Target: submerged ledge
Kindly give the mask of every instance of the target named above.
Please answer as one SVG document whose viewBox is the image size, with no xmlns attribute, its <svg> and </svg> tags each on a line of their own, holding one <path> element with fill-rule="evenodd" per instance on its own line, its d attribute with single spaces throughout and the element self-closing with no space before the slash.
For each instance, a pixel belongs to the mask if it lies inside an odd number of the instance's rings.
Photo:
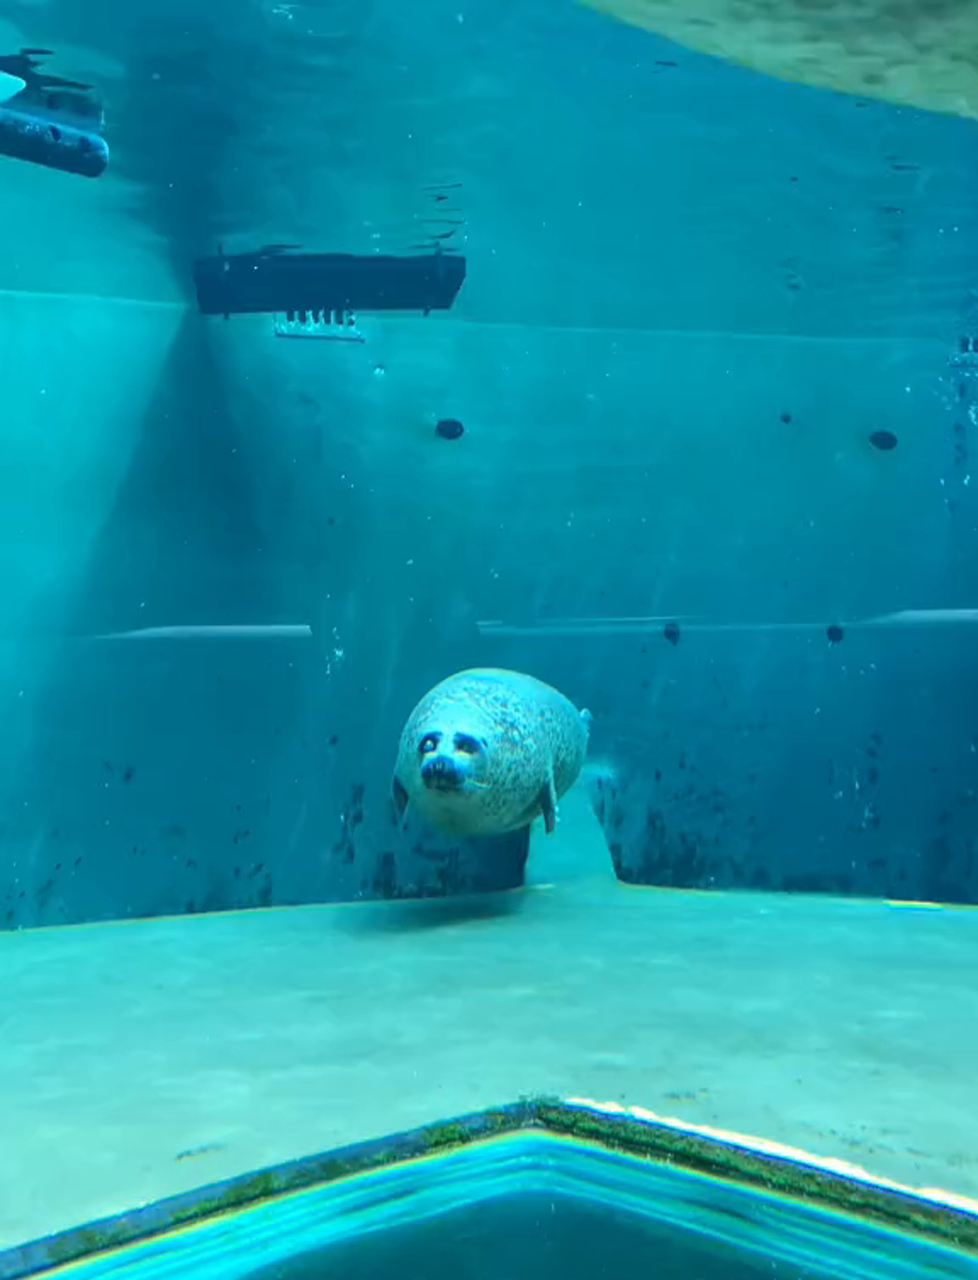
<svg viewBox="0 0 978 1280">
<path fill-rule="evenodd" d="M 973 1066 L 978 1052 L 978 913 L 747 894 L 690 894 L 587 883 L 480 901 L 478 915 L 458 902 L 309 907 L 0 934 L 5 1010 L 0 1086 L 4 1109 L 0 1150 L 0 1257 L 30 1241 L 63 1239 L 86 1223 L 119 1225 L 143 1205 L 198 1206 L 202 1186 L 244 1202 L 291 1187 L 283 1171 L 303 1171 L 299 1187 L 317 1180 L 308 1155 L 385 1149 L 403 1134 L 404 1158 L 431 1148 L 443 1117 L 496 1117 L 497 1133 L 513 1132 L 520 1124 L 498 1100 L 525 1098 L 585 1102 L 597 1114 L 680 1127 L 681 1132 L 746 1145 L 790 1160 L 812 1151 L 837 1174 L 864 1169 L 891 1188 L 941 1188 L 944 1204 L 978 1202 Z"/>
<path fill-rule="evenodd" d="M 0 1280 L 18 1280 L 72 1262 L 86 1261 L 190 1225 L 203 1225 L 241 1209 L 256 1207 L 290 1193 L 330 1187 L 349 1179 L 479 1147 L 498 1139 L 523 1135 L 561 1140 L 583 1151 L 604 1151 L 642 1161 L 661 1170 L 706 1176 L 717 1185 L 774 1196 L 803 1208 L 834 1211 L 858 1222 L 897 1231 L 912 1240 L 950 1247 L 961 1254 L 978 1256 L 978 1203 L 938 1191 L 922 1191 L 875 1177 L 858 1168 L 744 1135 L 730 1134 L 654 1115 L 643 1109 L 587 1100 L 536 1098 L 492 1108 L 243 1174 L 0 1252 Z"/>
</svg>

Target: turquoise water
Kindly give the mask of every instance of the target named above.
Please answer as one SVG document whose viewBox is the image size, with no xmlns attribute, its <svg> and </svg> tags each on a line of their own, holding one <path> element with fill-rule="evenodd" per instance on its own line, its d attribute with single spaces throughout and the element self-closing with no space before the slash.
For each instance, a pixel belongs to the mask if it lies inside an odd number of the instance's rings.
<svg viewBox="0 0 978 1280">
<path fill-rule="evenodd" d="M 973 901 L 973 588 L 978 519 L 970 476 L 977 384 L 964 340 L 974 331 L 975 123 L 773 80 L 689 51 L 565 0 L 361 0 L 10 4 L 2 9 L 8 43 L 53 48 L 49 71 L 90 81 L 104 100 L 112 163 L 96 182 L 4 160 L 5 447 L 0 692 L 7 727 L 0 924 L 12 927 L 498 886 L 519 882 L 518 862 L 389 828 L 388 790 L 400 726 L 423 691 L 461 666 L 502 665 L 544 678 L 594 714 L 593 749 L 610 783 L 601 818 L 620 873 L 644 883 Z M 468 263 L 465 283 L 447 314 L 363 314 L 364 344 L 283 341 L 267 316 L 199 317 L 192 278 L 197 258 L 288 243 L 312 252 L 411 254 L 441 228 Z M 445 419 L 465 425 L 460 439 L 435 433 Z"/>
<path fill-rule="evenodd" d="M 11 154 L 11 116 L 0 109 L 0 1244 L 15 1246 L 306 1154 L 536 1093 L 597 1098 L 787 1142 L 900 1179 L 978 1197 L 973 1028 L 978 1027 L 978 685 L 974 668 L 978 550 L 978 121 L 756 73 L 567 0 L 0 0 L 0 92 L 34 60 L 100 109 L 71 117 L 100 136 L 98 178 Z M 679 1172 L 523 1139 L 295 1196 L 77 1265 L 84 1272 L 373 1276 L 579 1275 L 965 1276 L 972 1262 L 925 1243 Z M 402 728 L 427 689 L 466 667 L 508 668 L 556 687 L 577 731 L 588 710 L 588 760 L 565 795 L 553 722 L 517 714 L 488 726 L 483 704 L 413 727 L 404 750 L 416 784 L 514 804 L 522 828 L 435 830 L 416 804 L 392 817 Z M 798 4 L 855 58 L 885 50 L 897 24 L 914 74 L 932 74 L 935 48 L 969 76 L 978 0 L 946 0 L 948 30 L 906 5 Z M 200 262 L 223 284 L 240 268 L 253 282 L 296 253 L 357 256 L 357 279 L 392 271 L 362 305 L 319 295 L 315 263 L 294 270 L 288 300 L 252 308 L 202 305 Z M 703 27 L 792 12 L 779 3 L 676 0 Z M 66 123 L 47 97 L 33 121 L 47 147 Z M 432 274 L 396 311 L 386 304 L 420 261 Z"/>
</svg>

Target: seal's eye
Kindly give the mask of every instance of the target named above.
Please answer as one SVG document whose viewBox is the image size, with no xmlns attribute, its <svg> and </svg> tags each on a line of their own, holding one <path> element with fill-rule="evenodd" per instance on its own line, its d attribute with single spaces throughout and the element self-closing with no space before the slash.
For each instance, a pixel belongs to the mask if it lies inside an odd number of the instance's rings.
<svg viewBox="0 0 978 1280">
<path fill-rule="evenodd" d="M 423 755 L 432 753 L 437 749 L 440 735 L 433 733 L 429 733 L 424 736 L 419 745 L 419 754 Z"/>
<path fill-rule="evenodd" d="M 454 744 L 457 751 L 463 754 L 469 754 L 473 755 L 478 754 L 480 747 L 478 740 L 468 735 L 462 734 L 456 734 L 454 740 Z"/>
</svg>

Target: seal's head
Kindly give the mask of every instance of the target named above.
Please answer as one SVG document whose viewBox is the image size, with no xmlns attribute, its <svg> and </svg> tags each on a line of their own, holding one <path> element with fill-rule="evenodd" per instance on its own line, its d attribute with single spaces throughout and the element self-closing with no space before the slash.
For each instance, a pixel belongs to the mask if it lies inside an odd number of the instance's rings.
<svg viewBox="0 0 978 1280">
<path fill-rule="evenodd" d="M 430 697 L 418 706 L 403 731 L 393 783 L 393 798 L 396 812 L 401 818 L 410 803 L 428 823 L 444 831 L 462 833 L 478 820 L 473 809 L 478 810 L 492 788 L 493 726 L 480 715 L 479 709 L 458 697 Z"/>
</svg>

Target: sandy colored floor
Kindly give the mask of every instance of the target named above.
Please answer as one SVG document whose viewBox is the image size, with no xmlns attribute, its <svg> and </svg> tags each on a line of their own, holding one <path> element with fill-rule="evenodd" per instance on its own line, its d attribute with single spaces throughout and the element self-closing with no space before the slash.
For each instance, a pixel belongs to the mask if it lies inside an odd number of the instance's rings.
<svg viewBox="0 0 978 1280">
<path fill-rule="evenodd" d="M 869 98 L 974 118 L 978 113 L 978 0 L 955 0 L 952 4 L 901 6 L 882 0 L 826 0 L 816 5 L 807 0 L 781 0 L 775 5 L 762 0 L 582 0 L 585 4 L 686 46 L 778 77 Z"/>
<path fill-rule="evenodd" d="M 978 911 L 755 895 L 712 895 L 624 888 L 599 880 L 489 899 L 475 914 L 462 904 L 394 904 L 289 909 L 0 935 L 0 1105 L 0 1248 L 248 1169 L 537 1092 L 622 1101 L 695 1122 L 713 1123 L 842 1158 L 901 1181 L 978 1196 L 978 1109 L 974 1108 L 978 1043 Z"/>
</svg>

